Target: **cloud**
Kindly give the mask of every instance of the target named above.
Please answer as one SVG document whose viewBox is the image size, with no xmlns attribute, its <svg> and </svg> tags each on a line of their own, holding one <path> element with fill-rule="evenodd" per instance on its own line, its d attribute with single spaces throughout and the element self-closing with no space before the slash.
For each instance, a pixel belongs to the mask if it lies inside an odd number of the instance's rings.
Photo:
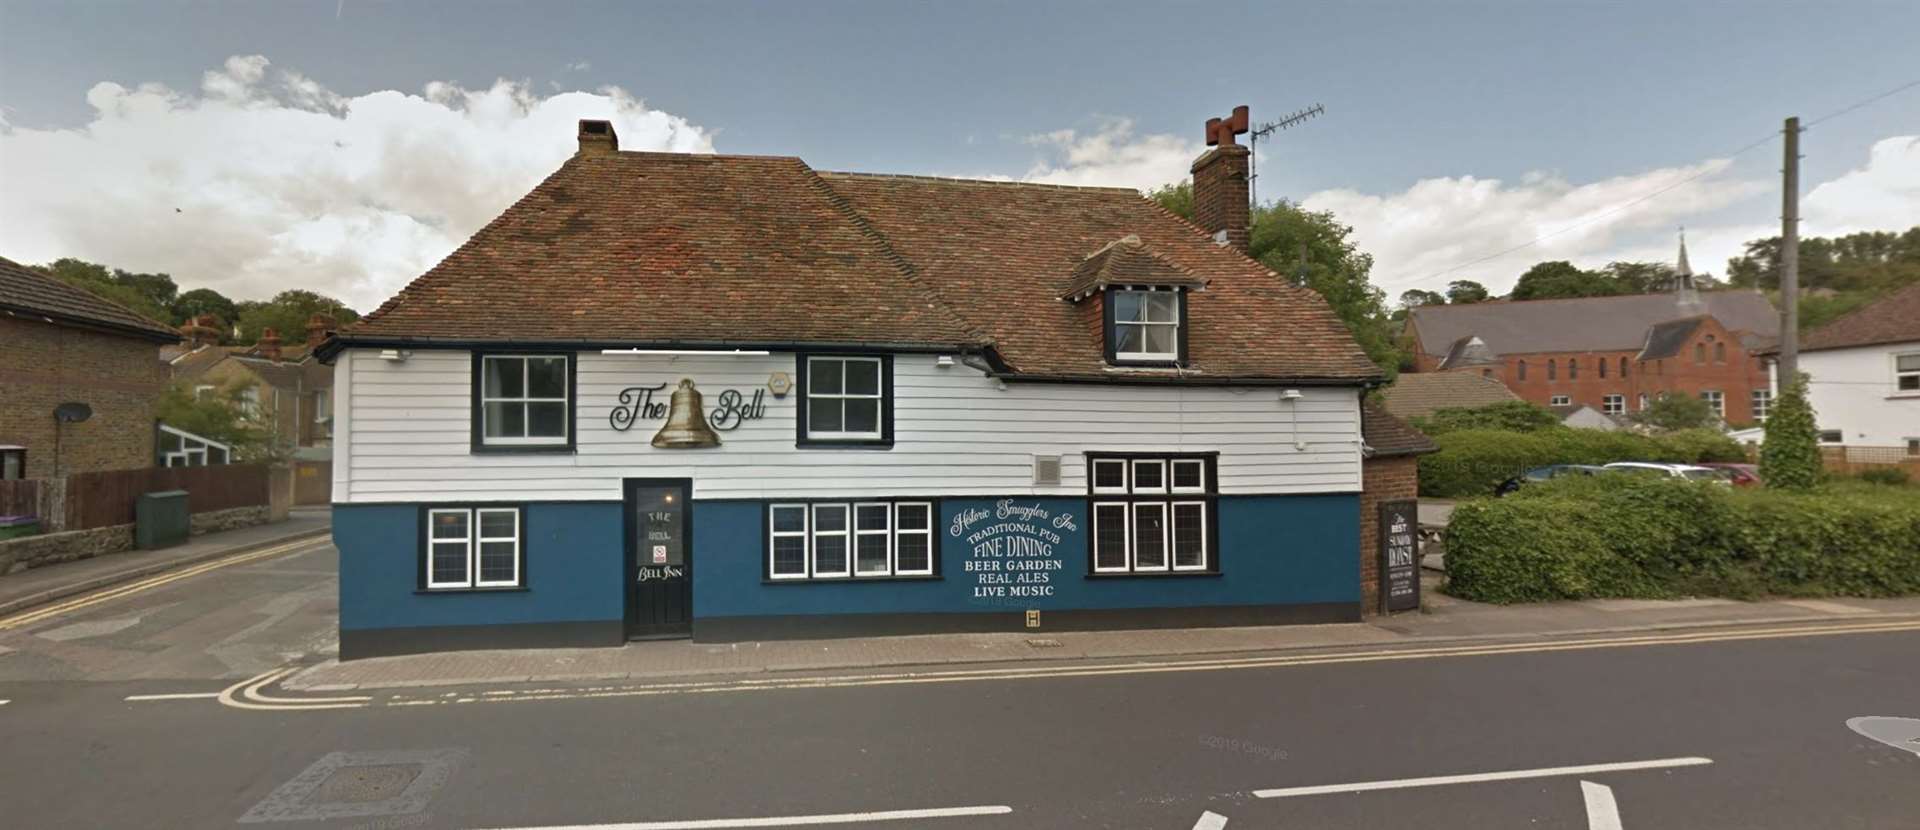
<svg viewBox="0 0 1920 830">
<path fill-rule="evenodd" d="M 502 80 L 480 90 L 436 82 L 413 94 L 389 89 L 344 96 L 299 73 L 275 69 L 263 56 L 237 56 L 205 74 L 198 93 L 183 93 L 158 84 L 97 83 L 86 95 L 95 113 L 83 128 L 39 130 L 0 123 L 0 255 L 33 263 L 70 255 L 132 270 L 170 272 L 183 287 L 211 287 L 238 298 L 262 298 L 294 286 L 332 293 L 364 312 L 445 256 L 573 153 L 574 121 L 585 116 L 614 120 L 623 148 L 711 153 L 713 134 L 681 117 L 652 109 L 620 87 L 537 95 L 526 84 Z"/>
<path fill-rule="evenodd" d="M 1807 235 L 1830 235 L 1861 230 L 1902 230 L 1920 224 L 1920 135 L 1890 137 L 1877 142 L 1870 149 L 1866 165 L 1816 186 L 1803 197 L 1801 214 Z"/>
<path fill-rule="evenodd" d="M 567 64 L 566 69 L 571 72 L 586 72 L 591 70 L 591 63 L 586 60 L 580 60 Z"/>
<path fill-rule="evenodd" d="M 1091 134 L 1067 129 L 1027 137 L 1024 142 L 1042 149 L 1048 156 L 1035 163 L 1022 178 L 1027 181 L 1071 185 L 1127 187 L 1148 190 L 1186 178 L 1191 164 L 1205 149 L 1197 142 L 1190 142 L 1165 134 L 1136 135 L 1133 122 L 1129 119 L 1105 118 Z"/>
</svg>

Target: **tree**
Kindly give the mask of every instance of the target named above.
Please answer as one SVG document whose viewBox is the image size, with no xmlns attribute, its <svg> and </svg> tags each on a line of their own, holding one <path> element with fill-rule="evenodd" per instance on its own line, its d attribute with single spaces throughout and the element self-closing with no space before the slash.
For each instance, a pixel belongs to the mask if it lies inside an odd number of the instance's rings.
<svg viewBox="0 0 1920 830">
<path fill-rule="evenodd" d="M 274 328 L 285 344 L 303 342 L 307 320 L 315 313 L 323 313 L 333 317 L 336 323 L 343 325 L 358 319 L 359 314 L 336 299 L 301 289 L 293 289 L 280 292 L 267 302 L 242 302 L 236 307 L 240 332 L 238 339 L 245 343 L 255 343 L 265 328 Z"/>
<path fill-rule="evenodd" d="M 1774 403 L 1764 424 L 1764 436 L 1760 454 L 1760 475 L 1767 487 L 1791 490 L 1807 490 L 1817 483 L 1822 468 L 1814 411 L 1806 398 L 1806 382 L 1804 377 L 1795 381 Z"/>
<path fill-rule="evenodd" d="M 1420 289 L 1410 289 L 1401 293 L 1399 300 L 1401 306 L 1409 309 L 1429 305 L 1444 305 L 1448 302 L 1446 297 L 1436 292 Z"/>
<path fill-rule="evenodd" d="M 1505 401 L 1477 407 L 1452 407 L 1442 408 L 1426 416 L 1418 416 L 1410 419 L 1414 426 L 1430 435 L 1438 435 L 1459 430 L 1500 430 L 1516 432 L 1536 432 L 1561 426 L 1561 419 L 1551 411 L 1527 401 Z"/>
<path fill-rule="evenodd" d="M 1619 294 L 1636 294 L 1657 293 L 1670 290 L 1677 273 L 1673 267 L 1665 263 L 1616 261 L 1606 266 L 1599 274 L 1613 283 Z M 1699 275 L 1695 275 L 1696 286 L 1703 278 Z"/>
<path fill-rule="evenodd" d="M 234 302 L 217 291 L 209 288 L 198 288 L 181 293 L 172 303 L 172 311 L 177 321 L 182 324 L 202 314 L 210 314 L 219 320 L 224 335 L 227 329 L 238 320 L 238 310 Z"/>
<path fill-rule="evenodd" d="M 155 321 L 171 325 L 178 325 L 169 308 L 177 290 L 170 276 L 163 274 L 142 274 L 129 272 L 74 258 L 63 258 L 44 265 L 34 266 L 36 270 L 138 313 Z"/>
<path fill-rule="evenodd" d="M 1488 289 L 1479 282 L 1468 280 L 1457 280 L 1449 283 L 1446 295 L 1448 301 L 1454 304 L 1468 304 L 1482 302 L 1488 300 L 1490 296 Z"/>
<path fill-rule="evenodd" d="M 1359 345 L 1390 378 L 1397 373 L 1402 357 L 1394 324 L 1386 306 L 1386 294 L 1368 281 L 1373 258 L 1350 241 L 1351 227 L 1342 224 L 1329 212 L 1307 211 L 1294 204 L 1283 201 L 1255 207 L 1251 213 L 1250 256 L 1296 285 L 1311 288 L 1321 295 L 1352 332 Z M 1175 214 L 1191 220 L 1193 195 L 1190 181 L 1153 190 L 1149 196 Z"/>
<path fill-rule="evenodd" d="M 1551 261 L 1535 264 L 1521 276 L 1508 297 L 1513 300 L 1529 300 L 1580 297 L 1611 296 L 1623 293 L 1618 283 L 1603 273 L 1582 270 L 1566 261 Z"/>
<path fill-rule="evenodd" d="M 1687 429 L 1719 427 L 1720 419 L 1705 401 L 1692 396 L 1663 393 L 1651 399 L 1647 407 L 1628 416 L 1632 422 L 1660 432 L 1670 432 Z"/>
<path fill-rule="evenodd" d="M 231 383 L 207 396 L 199 396 L 190 382 L 178 381 L 163 391 L 156 405 L 156 417 L 162 423 L 231 446 L 235 462 L 282 461 L 288 450 L 275 442 L 265 413 L 253 411 L 242 400 L 242 390 L 247 384 L 243 382 Z"/>
</svg>

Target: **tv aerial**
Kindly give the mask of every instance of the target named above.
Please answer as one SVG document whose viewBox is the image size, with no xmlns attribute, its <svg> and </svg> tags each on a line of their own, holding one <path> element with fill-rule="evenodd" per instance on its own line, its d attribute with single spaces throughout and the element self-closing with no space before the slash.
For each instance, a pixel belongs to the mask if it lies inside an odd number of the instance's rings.
<svg viewBox="0 0 1920 830">
<path fill-rule="evenodd" d="M 1318 103 L 1288 115 L 1277 121 L 1265 123 L 1250 131 L 1249 174 L 1249 186 L 1250 206 L 1257 207 L 1257 149 L 1259 140 L 1274 133 L 1302 123 L 1325 112 L 1324 106 Z"/>
</svg>

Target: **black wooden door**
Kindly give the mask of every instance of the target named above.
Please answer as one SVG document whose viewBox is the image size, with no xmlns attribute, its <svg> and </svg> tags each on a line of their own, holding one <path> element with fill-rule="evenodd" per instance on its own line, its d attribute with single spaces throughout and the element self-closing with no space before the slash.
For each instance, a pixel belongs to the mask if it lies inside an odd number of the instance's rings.
<svg viewBox="0 0 1920 830">
<path fill-rule="evenodd" d="M 626 503 L 630 568 L 629 636 L 638 637 L 669 637 L 690 635 L 692 616 L 692 551 L 689 522 L 690 483 L 685 481 L 636 480 L 628 482 Z"/>
</svg>

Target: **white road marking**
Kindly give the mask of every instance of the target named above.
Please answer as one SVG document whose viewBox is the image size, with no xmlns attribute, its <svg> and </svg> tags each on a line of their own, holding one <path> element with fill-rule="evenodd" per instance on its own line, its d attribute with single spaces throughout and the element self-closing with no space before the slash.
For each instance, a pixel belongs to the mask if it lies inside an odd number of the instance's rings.
<svg viewBox="0 0 1920 830">
<path fill-rule="evenodd" d="M 203 692 L 201 693 L 175 693 L 161 694 L 131 695 L 124 698 L 125 701 L 156 701 L 218 698 L 221 692 Z"/>
<path fill-rule="evenodd" d="M 1192 830 L 1222 830 L 1227 824 L 1227 817 L 1209 811 L 1205 811 L 1194 826 Z"/>
<path fill-rule="evenodd" d="M 917 809 L 871 812 L 775 817 L 689 820 L 509 828 L 497 828 L 493 830 L 714 830 L 718 828 L 747 828 L 784 827 L 991 815 L 1004 815 L 1012 812 L 1011 807 L 997 805 L 947 808 Z"/>
<path fill-rule="evenodd" d="M 1693 766 L 1711 764 L 1713 760 L 1702 757 L 1678 757 L 1662 759 L 1470 774 L 1287 788 L 1256 790 L 1253 794 L 1260 798 L 1277 798 L 1372 791 L 1550 777 L 1585 775 L 1603 773 Z"/>
<path fill-rule="evenodd" d="M 1920 755 L 1920 719 L 1893 717 L 1866 716 L 1849 719 L 1845 724 L 1852 730 L 1861 735 L 1901 750 Z"/>
<path fill-rule="evenodd" d="M 5 705 L 11 702 L 10 700 L 0 699 L 0 705 Z"/>
<path fill-rule="evenodd" d="M 1623 830 L 1615 798 L 1610 787 L 1587 781 L 1580 781 L 1588 820 L 1589 830 Z"/>
</svg>

